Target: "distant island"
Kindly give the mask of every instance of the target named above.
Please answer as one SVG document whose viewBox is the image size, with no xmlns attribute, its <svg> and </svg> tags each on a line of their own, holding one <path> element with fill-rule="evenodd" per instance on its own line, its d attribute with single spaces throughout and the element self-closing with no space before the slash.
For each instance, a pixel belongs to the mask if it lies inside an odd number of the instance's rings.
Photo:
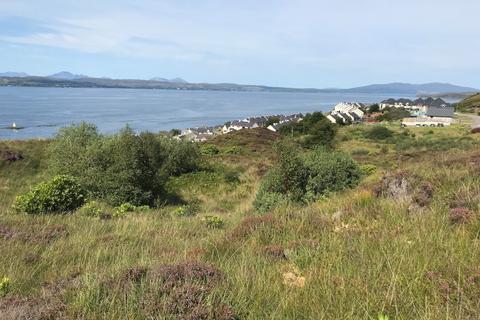
<svg viewBox="0 0 480 320">
<path fill-rule="evenodd" d="M 254 92 L 282 92 L 337 93 L 400 94 L 425 96 L 449 94 L 462 94 L 466 93 L 479 92 L 480 90 L 473 88 L 459 86 L 447 83 L 429 83 L 421 84 L 399 83 L 375 84 L 364 86 L 345 89 L 333 88 L 324 89 L 310 88 L 299 88 L 277 87 L 258 85 L 249 85 L 230 83 L 190 83 L 185 80 L 180 78 L 168 79 L 159 77 L 155 77 L 148 80 L 132 79 L 121 79 L 99 78 L 75 74 L 65 71 L 47 76 L 32 76 L 22 72 L 12 72 L 0 73 L 0 86 L 50 87 L 89 88 L 118 88 L 141 89 L 162 89 L 185 90 L 241 91 Z"/>
</svg>

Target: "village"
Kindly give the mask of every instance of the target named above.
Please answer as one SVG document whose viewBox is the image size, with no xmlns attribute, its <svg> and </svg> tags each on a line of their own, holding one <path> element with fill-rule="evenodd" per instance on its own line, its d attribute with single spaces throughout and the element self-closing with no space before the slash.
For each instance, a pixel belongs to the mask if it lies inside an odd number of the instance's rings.
<svg viewBox="0 0 480 320">
<path fill-rule="evenodd" d="M 343 102 L 336 104 L 330 112 L 326 113 L 326 117 L 330 122 L 341 125 L 346 125 L 362 123 L 375 123 L 387 120 L 401 120 L 401 127 L 444 127 L 454 123 L 454 107 L 441 99 L 428 98 L 424 99 L 420 98 L 415 100 L 401 98 L 399 99 L 388 99 L 375 104 L 366 104 L 355 102 Z M 224 134 L 235 131 L 246 129 L 252 129 L 260 127 L 264 127 L 276 133 L 283 126 L 289 123 L 302 121 L 304 116 L 301 112 L 289 115 L 272 115 L 258 116 L 226 122 L 225 124 L 216 126 L 208 126 L 184 129 L 176 137 L 183 140 L 187 140 L 197 142 L 204 142 L 215 136 Z"/>
</svg>

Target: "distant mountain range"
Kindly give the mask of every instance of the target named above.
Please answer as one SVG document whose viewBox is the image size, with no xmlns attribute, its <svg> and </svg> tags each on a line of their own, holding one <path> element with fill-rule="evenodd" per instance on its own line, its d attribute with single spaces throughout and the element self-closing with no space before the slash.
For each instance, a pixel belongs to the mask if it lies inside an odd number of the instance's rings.
<svg viewBox="0 0 480 320">
<path fill-rule="evenodd" d="M 171 79 L 156 77 L 149 80 L 100 78 L 90 77 L 86 75 L 75 74 L 65 71 L 47 76 L 31 76 L 25 73 L 18 73 L 14 72 L 0 73 L 0 86 L 22 86 L 45 87 L 108 88 L 156 89 L 199 90 L 236 91 L 241 91 L 260 92 L 264 91 L 271 92 L 305 92 L 356 93 L 379 94 L 414 95 L 424 96 L 433 95 L 470 93 L 480 91 L 478 89 L 454 85 L 447 83 L 431 83 L 421 84 L 399 83 L 376 84 L 346 89 L 339 89 L 335 88 L 329 89 L 301 88 L 274 87 L 258 85 L 246 85 L 230 83 L 190 83 L 180 78 L 175 78 Z"/>
<path fill-rule="evenodd" d="M 62 72 L 57 73 L 47 76 L 47 78 L 57 79 L 62 80 L 71 80 L 86 79 L 90 77 L 85 75 L 73 74 L 71 73 L 66 71 L 62 71 Z"/>
<path fill-rule="evenodd" d="M 0 73 L 0 77 L 28 77 L 29 75 L 25 73 L 21 72 L 3 72 L 5 73 Z"/>
<path fill-rule="evenodd" d="M 152 81 L 164 82 L 175 83 L 188 83 L 187 81 L 181 78 L 166 79 L 166 78 L 155 77 L 150 79 Z"/>
</svg>

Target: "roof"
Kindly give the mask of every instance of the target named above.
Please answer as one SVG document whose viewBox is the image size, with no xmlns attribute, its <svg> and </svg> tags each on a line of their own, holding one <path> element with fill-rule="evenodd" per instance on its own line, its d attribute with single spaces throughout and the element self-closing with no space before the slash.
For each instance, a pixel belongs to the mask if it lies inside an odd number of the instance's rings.
<svg viewBox="0 0 480 320">
<path fill-rule="evenodd" d="M 453 117 L 454 113 L 454 108 L 452 107 L 428 107 L 426 114 L 427 116 L 434 117 Z"/>
</svg>

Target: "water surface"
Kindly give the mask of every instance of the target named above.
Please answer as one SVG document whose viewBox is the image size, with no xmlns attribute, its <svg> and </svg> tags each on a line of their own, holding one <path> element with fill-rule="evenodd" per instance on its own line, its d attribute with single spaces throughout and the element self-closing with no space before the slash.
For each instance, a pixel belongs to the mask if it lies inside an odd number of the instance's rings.
<svg viewBox="0 0 480 320">
<path fill-rule="evenodd" d="M 200 91 L 135 89 L 71 88 L 40 88 L 18 87 L 0 87 L 0 139 L 14 139 L 45 138 L 53 136 L 60 127 L 84 121 L 96 124 L 103 133 L 113 133 L 128 124 L 137 131 L 147 130 L 155 132 L 177 128 L 218 125 L 227 121 L 256 115 L 289 114 L 298 112 L 329 111 L 338 101 L 372 103 L 392 97 L 396 99 L 400 96 L 390 95 L 322 93 L 250 92 Z M 7 128 L 14 122 L 25 129 L 15 131 Z"/>
</svg>

